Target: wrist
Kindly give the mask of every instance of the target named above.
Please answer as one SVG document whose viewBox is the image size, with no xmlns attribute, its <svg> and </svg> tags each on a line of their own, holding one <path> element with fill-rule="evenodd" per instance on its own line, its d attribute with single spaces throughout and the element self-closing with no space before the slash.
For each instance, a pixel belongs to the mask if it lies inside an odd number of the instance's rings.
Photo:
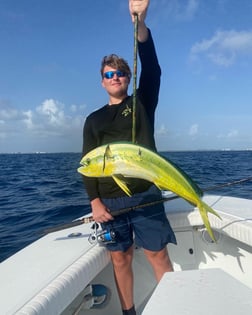
<svg viewBox="0 0 252 315">
<path fill-rule="evenodd" d="M 101 199 L 97 197 L 98 198 L 96 198 L 92 200 L 91 199 L 91 203 L 90 201 L 92 208 L 94 205 L 94 207 L 101 204 L 102 203 Z"/>
<path fill-rule="evenodd" d="M 147 41 L 149 34 L 148 29 L 145 23 L 143 22 L 138 22 L 138 41 L 142 43 L 146 41 Z"/>
</svg>

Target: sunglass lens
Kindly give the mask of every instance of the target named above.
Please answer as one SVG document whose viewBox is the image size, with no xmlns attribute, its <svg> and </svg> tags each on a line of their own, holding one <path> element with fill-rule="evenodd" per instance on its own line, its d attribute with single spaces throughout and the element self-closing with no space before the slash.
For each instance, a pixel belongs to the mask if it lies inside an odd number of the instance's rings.
<svg viewBox="0 0 252 315">
<path fill-rule="evenodd" d="M 123 77 L 124 75 L 124 73 L 119 70 L 117 70 L 116 73 L 118 77 Z"/>
<path fill-rule="evenodd" d="M 114 71 L 109 71 L 104 73 L 104 77 L 107 79 L 109 79 L 113 78 L 114 74 Z"/>
<path fill-rule="evenodd" d="M 104 77 L 107 79 L 111 79 L 115 76 L 113 75 L 116 74 L 118 78 L 119 77 L 123 77 L 127 75 L 123 72 L 119 70 L 115 71 L 109 71 L 104 73 Z"/>
</svg>

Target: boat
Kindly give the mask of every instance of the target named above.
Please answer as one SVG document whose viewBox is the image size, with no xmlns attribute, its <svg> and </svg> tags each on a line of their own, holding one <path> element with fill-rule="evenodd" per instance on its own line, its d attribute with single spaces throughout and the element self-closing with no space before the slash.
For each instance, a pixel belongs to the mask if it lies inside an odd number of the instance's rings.
<svg viewBox="0 0 252 315">
<path fill-rule="evenodd" d="M 163 314 L 176 315 L 193 314 L 216 315 L 224 313 L 246 315 L 251 314 L 252 302 L 252 200 L 228 196 L 214 195 L 204 195 L 203 200 L 220 214 L 221 220 L 209 213 L 209 219 L 214 232 L 215 243 L 211 238 L 203 225 L 198 209 L 183 200 L 178 198 L 165 203 L 166 214 L 175 232 L 178 245 L 168 244 L 168 251 L 174 267 L 174 272 L 165 273 L 161 280 L 157 285 L 151 269 L 144 256 L 142 249 L 136 247 L 133 261 L 135 288 L 134 287 L 135 305 L 138 315 Z M 113 277 L 113 272 L 109 254 L 101 242 L 97 242 L 98 231 L 91 223 L 74 226 L 45 235 L 7 259 L 0 264 L 0 313 L 4 315 L 16 314 L 21 315 L 117 315 L 122 314 Z"/>
</svg>

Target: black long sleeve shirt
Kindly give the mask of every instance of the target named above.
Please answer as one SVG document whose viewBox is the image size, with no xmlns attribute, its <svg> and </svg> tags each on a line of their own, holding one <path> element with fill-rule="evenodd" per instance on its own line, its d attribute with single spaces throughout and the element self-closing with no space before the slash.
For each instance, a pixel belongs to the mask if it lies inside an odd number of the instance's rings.
<svg viewBox="0 0 252 315">
<path fill-rule="evenodd" d="M 156 152 L 154 136 L 154 122 L 155 110 L 157 106 L 160 83 L 161 70 L 159 66 L 150 30 L 148 38 L 144 43 L 138 42 L 138 49 L 141 65 L 141 71 L 139 85 L 137 92 L 136 119 L 136 143 L 144 146 Z M 132 142 L 132 113 L 133 97 L 128 95 L 120 104 L 112 105 L 107 104 L 89 115 L 85 122 L 83 132 L 83 155 L 95 148 L 102 145 L 117 142 Z M 96 198 L 110 198 L 124 196 L 126 195 L 114 181 L 111 177 L 101 178 L 93 178 L 83 176 L 86 190 L 91 201 Z M 129 188 L 134 193 L 144 191 L 149 188 L 150 183 L 144 180 L 131 178 Z"/>
</svg>

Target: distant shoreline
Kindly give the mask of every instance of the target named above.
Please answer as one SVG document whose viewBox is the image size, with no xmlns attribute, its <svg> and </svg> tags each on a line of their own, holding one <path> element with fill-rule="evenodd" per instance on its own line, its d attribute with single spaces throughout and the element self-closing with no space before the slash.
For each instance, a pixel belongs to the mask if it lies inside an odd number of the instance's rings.
<svg viewBox="0 0 252 315">
<path fill-rule="evenodd" d="M 178 150 L 162 150 L 158 151 L 158 153 L 171 152 L 194 152 L 235 152 L 252 151 L 252 148 L 249 148 L 245 149 L 201 149 L 195 150 L 197 149 L 189 150 L 182 150 L 184 149 Z M 36 154 L 40 155 L 47 154 L 83 154 L 80 152 L 48 152 L 40 151 L 42 152 L 37 151 L 39 152 L 0 152 L 0 155 L 13 155 L 32 154 Z"/>
</svg>

